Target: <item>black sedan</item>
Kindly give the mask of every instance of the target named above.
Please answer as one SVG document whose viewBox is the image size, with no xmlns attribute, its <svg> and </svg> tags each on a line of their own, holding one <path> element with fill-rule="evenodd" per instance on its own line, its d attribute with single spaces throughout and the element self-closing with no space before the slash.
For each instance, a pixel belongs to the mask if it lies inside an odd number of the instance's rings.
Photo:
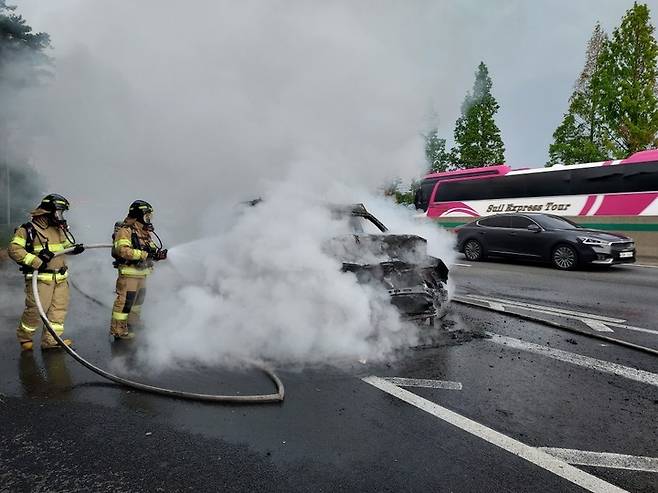
<svg viewBox="0 0 658 493">
<path fill-rule="evenodd" d="M 540 213 L 536 214 L 503 214 L 484 217 L 457 229 L 458 249 L 471 261 L 481 260 L 488 256 L 495 257 L 506 257 L 549 262 L 558 269 L 569 270 L 588 263 L 606 265 L 635 262 L 635 245 L 632 238 L 613 233 L 597 230 L 586 229 L 562 217 Z"/>
</svg>

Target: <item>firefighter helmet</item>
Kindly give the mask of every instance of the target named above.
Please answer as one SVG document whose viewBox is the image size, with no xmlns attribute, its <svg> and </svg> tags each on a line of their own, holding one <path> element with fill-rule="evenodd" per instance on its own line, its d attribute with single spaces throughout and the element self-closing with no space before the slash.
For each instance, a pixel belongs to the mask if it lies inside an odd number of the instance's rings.
<svg viewBox="0 0 658 493">
<path fill-rule="evenodd" d="M 66 221 L 64 218 L 64 211 L 68 210 L 70 205 L 68 200 L 59 194 L 49 194 L 43 198 L 37 210 L 47 211 L 50 222 L 55 226 L 66 227 Z"/>
<path fill-rule="evenodd" d="M 151 223 L 150 219 L 153 212 L 153 207 L 147 202 L 143 200 L 135 200 L 129 207 L 128 217 L 133 218 L 145 225 L 150 225 Z"/>
<path fill-rule="evenodd" d="M 63 211 L 68 210 L 70 205 L 68 200 L 64 197 L 58 194 L 49 194 L 43 198 L 39 206 L 40 209 L 53 213 L 56 211 Z"/>
</svg>

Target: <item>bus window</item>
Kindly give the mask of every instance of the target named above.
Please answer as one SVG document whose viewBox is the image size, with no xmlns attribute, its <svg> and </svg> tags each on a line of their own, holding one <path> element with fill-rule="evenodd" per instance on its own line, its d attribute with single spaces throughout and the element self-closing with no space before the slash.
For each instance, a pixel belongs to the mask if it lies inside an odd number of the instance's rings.
<svg viewBox="0 0 658 493">
<path fill-rule="evenodd" d="M 480 180 L 484 182 L 490 181 L 491 185 L 488 192 L 484 191 L 485 197 L 482 198 L 501 198 L 522 197 L 526 196 L 526 190 L 528 182 L 528 176 L 519 175 L 499 178 L 490 180 Z"/>
<path fill-rule="evenodd" d="M 590 194 L 617 193 L 622 191 L 622 171 L 620 167 L 616 166 L 605 166 L 607 167 L 586 168 L 576 169 L 572 171 L 572 175 L 573 183 L 572 190 L 574 194 Z"/>
<path fill-rule="evenodd" d="M 417 209 L 427 210 L 430 198 L 435 185 L 439 179 L 428 179 L 422 181 L 420 186 L 415 197 L 415 205 Z"/>
<path fill-rule="evenodd" d="M 452 181 L 441 182 L 438 186 L 435 196 L 435 202 L 441 202 L 472 200 L 478 200 L 474 197 L 480 197 L 484 198 L 492 180 L 486 180 L 474 180 Z M 488 183 L 485 186 L 484 182 Z"/>
<path fill-rule="evenodd" d="M 524 197 L 539 197 L 544 196 L 567 195 L 571 193 L 572 170 L 562 170 L 560 171 L 554 171 L 529 174 L 525 175 L 526 183 L 526 188 Z"/>
<path fill-rule="evenodd" d="M 620 166 L 621 170 L 623 170 L 622 187 L 621 191 L 625 192 L 658 191 L 658 162 L 652 163 L 642 163 L 635 165 L 632 164 Z"/>
<path fill-rule="evenodd" d="M 443 182 L 439 184 L 435 198 L 435 201 L 452 201 L 475 200 L 504 198 L 515 197 L 523 197 L 526 193 L 526 183 L 527 176 L 519 175 L 488 179 L 483 179 Z"/>
</svg>

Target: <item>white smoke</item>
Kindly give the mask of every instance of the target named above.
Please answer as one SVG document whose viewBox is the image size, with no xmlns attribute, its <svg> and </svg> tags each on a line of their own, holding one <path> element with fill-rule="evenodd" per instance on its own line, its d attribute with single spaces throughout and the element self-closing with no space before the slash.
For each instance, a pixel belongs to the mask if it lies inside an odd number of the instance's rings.
<svg viewBox="0 0 658 493">
<path fill-rule="evenodd" d="M 147 323 L 146 358 L 157 366 L 174 360 L 215 362 L 246 357 L 317 363 L 339 358 L 380 358 L 415 341 L 417 331 L 402 324 L 384 292 L 357 283 L 353 275 L 340 272 L 341 262 L 322 249 L 331 238 L 346 231 L 346 224 L 333 220 L 323 204 L 365 202 L 395 233 L 423 232 L 431 254 L 449 261 L 452 239 L 434 226 L 417 225 L 410 213 L 374 197 L 376 188 L 392 178 L 419 176 L 424 166 L 422 133 L 431 93 L 438 89 L 437 67 L 419 66 L 429 30 L 425 4 L 366 2 L 260 2 L 198 1 L 183 11 L 180 2 L 145 0 L 120 8 L 113 2 L 70 1 L 43 13 L 51 24 L 34 27 L 51 31 L 57 61 L 55 78 L 49 85 L 23 93 L 21 103 L 25 109 L 20 123 L 22 142 L 52 190 L 72 199 L 71 222 L 81 242 L 107 243 L 115 221 L 123 218 L 132 199 L 146 199 L 156 207 L 155 226 L 171 250 L 170 261 L 160 264 L 150 283 L 144 314 Z M 90 290 L 109 292 L 115 281 L 101 270 L 101 285 Z M 238 203 L 264 195 L 262 206 L 242 211 Z"/>
<path fill-rule="evenodd" d="M 346 218 L 333 219 L 326 205 L 300 191 L 295 181 L 285 181 L 274 186 L 260 205 L 236 210 L 235 223 L 219 235 L 174 248 L 171 253 L 169 266 L 161 265 L 149 288 L 153 298 L 143 312 L 150 326 L 143 355 L 152 365 L 161 366 L 176 361 L 192 361 L 233 363 L 242 359 L 265 359 L 289 363 L 327 363 L 350 359 L 379 359 L 391 356 L 394 350 L 413 345 L 418 339 L 418 326 L 401 322 L 398 311 L 390 304 L 387 292 L 374 286 L 358 284 L 354 274 L 341 272 L 342 261 L 324 247 L 331 239 L 351 232 Z M 427 227 L 412 222 L 410 211 L 397 210 L 393 204 L 362 194 L 360 198 L 377 205 L 383 217 L 399 219 L 393 226 L 408 234 L 426 229 L 434 252 L 450 262 L 452 242 L 450 235 L 434 226 Z M 344 190 L 344 205 L 354 201 L 353 191 Z"/>
</svg>

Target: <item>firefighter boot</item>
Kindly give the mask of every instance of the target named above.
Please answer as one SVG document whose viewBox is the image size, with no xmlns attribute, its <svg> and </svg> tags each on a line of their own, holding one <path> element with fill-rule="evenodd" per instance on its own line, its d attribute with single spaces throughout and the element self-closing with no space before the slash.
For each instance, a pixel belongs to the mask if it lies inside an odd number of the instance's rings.
<svg viewBox="0 0 658 493">
<path fill-rule="evenodd" d="M 129 340 L 134 338 L 134 334 L 128 330 L 128 325 L 126 320 L 115 320 L 113 319 L 111 323 L 110 333 L 114 338 L 116 340 Z"/>
<path fill-rule="evenodd" d="M 61 347 L 60 346 L 56 339 L 50 334 L 46 328 L 44 328 L 42 337 L 41 346 L 42 350 L 56 349 Z M 63 339 L 64 344 L 67 346 L 72 346 L 72 339 Z"/>
</svg>

